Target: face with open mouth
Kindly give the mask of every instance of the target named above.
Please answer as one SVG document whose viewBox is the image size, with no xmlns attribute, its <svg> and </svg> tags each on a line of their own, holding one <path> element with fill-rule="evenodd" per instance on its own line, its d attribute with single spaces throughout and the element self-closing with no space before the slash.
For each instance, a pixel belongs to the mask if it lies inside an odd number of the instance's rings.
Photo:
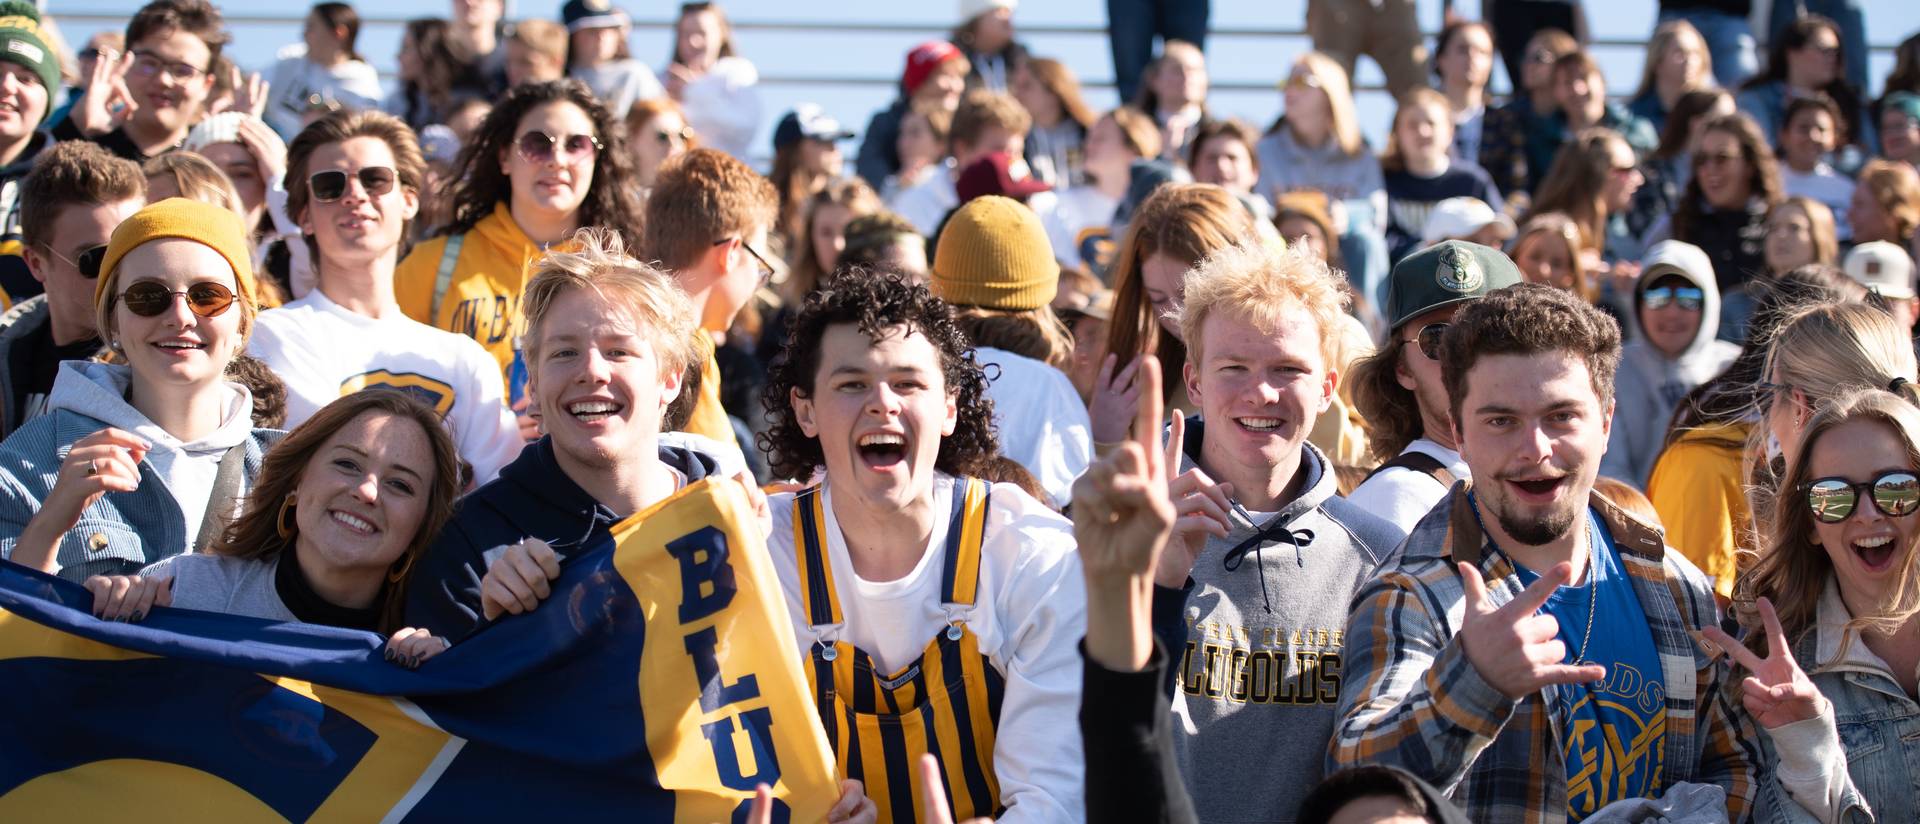
<svg viewBox="0 0 1920 824">
<path fill-rule="evenodd" d="M 1890 607 L 1896 599 L 1895 589 L 1902 570 L 1911 565 L 1919 517 L 1890 517 L 1864 495 L 1859 496 L 1848 517 L 1837 523 L 1825 523 L 1813 517 L 1814 539 L 1827 554 L 1846 603 L 1854 610 Z M 1876 420 L 1856 418 L 1823 430 L 1808 448 L 1806 478 L 1838 478 L 1850 483 L 1867 483 L 1891 471 L 1920 472 L 1902 457 L 1909 454 L 1909 446 L 1891 426 Z M 1805 506 L 1805 496 L 1796 496 L 1790 503 Z"/>
<path fill-rule="evenodd" d="M 310 579 L 337 580 L 342 573 L 382 574 L 397 562 L 416 537 L 431 498 L 435 466 L 429 438 L 416 421 L 376 410 L 362 413 L 330 436 L 310 457 L 298 481 L 294 519 L 299 531 L 294 550 Z"/>
<path fill-rule="evenodd" d="M 1585 360 L 1570 352 L 1481 355 L 1468 370 L 1458 423 L 1461 451 L 1470 468 L 1479 505 L 1511 540 L 1530 546 L 1546 545 L 1567 536 L 1586 506 L 1610 432 L 1611 409 L 1601 407 Z"/>
<path fill-rule="evenodd" d="M 116 297 L 135 284 L 153 281 L 169 292 L 188 293 L 197 283 L 215 282 L 236 296 L 231 305 L 212 317 L 202 317 L 191 310 L 188 297 L 173 293 L 170 304 L 158 314 L 147 318 L 132 311 L 125 300 L 116 298 L 113 313 L 115 328 L 103 337 L 118 341 L 137 382 L 155 382 L 172 385 L 197 385 L 220 381 L 231 358 L 244 346 L 242 330 L 245 312 L 232 267 L 223 256 L 200 242 L 177 238 L 163 238 L 142 244 L 125 254 L 114 271 L 112 288 Z"/>
<path fill-rule="evenodd" d="M 851 323 L 829 326 L 821 338 L 819 363 L 810 395 L 796 389 L 791 396 L 796 419 L 804 434 L 819 440 L 835 490 L 845 489 L 869 501 L 899 508 L 931 495 L 934 469 L 942 437 L 953 434 L 959 418 L 956 402 L 946 391 L 940 352 L 926 336 L 903 327 L 890 328 L 875 342 Z"/>
<path fill-rule="evenodd" d="M 1327 369 L 1319 324 L 1305 308 L 1295 305 L 1282 311 L 1271 329 L 1224 308 L 1208 314 L 1196 342 L 1197 366 L 1191 358 L 1185 368 L 1188 393 L 1208 423 L 1202 445 L 1204 463 L 1215 468 L 1239 464 L 1268 471 L 1292 465 L 1319 415 L 1328 409 L 1338 377 Z"/>
<path fill-rule="evenodd" d="M 680 393 L 681 371 L 666 368 L 656 349 L 652 331 L 641 327 L 629 312 L 594 293 L 577 288 L 557 296 L 535 334 L 539 337 L 530 352 L 529 393 L 541 411 L 543 426 L 563 467 L 596 472 L 652 453 L 666 407 Z"/>
</svg>

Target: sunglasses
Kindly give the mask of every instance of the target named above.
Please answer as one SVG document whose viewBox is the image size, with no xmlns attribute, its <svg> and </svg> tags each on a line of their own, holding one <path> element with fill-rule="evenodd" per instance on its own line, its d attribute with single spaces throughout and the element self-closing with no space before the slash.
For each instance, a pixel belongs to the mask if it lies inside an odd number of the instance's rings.
<svg viewBox="0 0 1920 824">
<path fill-rule="evenodd" d="M 157 281 L 140 281 L 130 286 L 120 295 L 120 299 L 131 312 L 141 317 L 155 317 L 169 310 L 176 296 L 185 296 L 190 312 L 201 318 L 217 317 L 227 311 L 235 301 L 235 293 L 220 283 L 208 281 L 194 283 L 184 291 L 171 290 Z"/>
<path fill-rule="evenodd" d="M 1422 354 L 1430 360 L 1436 361 L 1440 360 L 1440 344 L 1445 331 L 1450 327 L 1450 323 L 1441 322 L 1427 324 L 1419 329 L 1413 338 L 1405 339 L 1406 343 L 1414 343 Z"/>
<path fill-rule="evenodd" d="M 80 251 L 75 257 L 70 259 L 56 251 L 49 248 L 49 252 L 66 263 L 76 268 L 84 278 L 97 279 L 108 247 L 104 243 Z"/>
<path fill-rule="evenodd" d="M 1698 166 L 1703 167 L 1733 164 L 1742 160 L 1743 156 L 1738 153 L 1726 153 L 1724 154 L 1704 154 L 1696 155 Z"/>
<path fill-rule="evenodd" d="M 1683 311 L 1701 311 L 1704 300 L 1704 291 L 1697 287 L 1660 287 L 1646 290 L 1644 294 L 1644 305 L 1647 309 L 1658 310 L 1676 302 Z"/>
<path fill-rule="evenodd" d="M 601 141 L 592 135 L 576 134 L 557 138 L 542 131 L 534 130 L 523 134 L 515 141 L 516 149 L 522 158 L 531 163 L 542 163 L 553 162 L 558 154 L 561 163 L 569 163 L 595 156 L 603 147 Z"/>
<path fill-rule="evenodd" d="M 328 170 L 314 173 L 309 179 L 309 188 L 313 199 L 318 202 L 335 202 L 345 196 L 350 179 L 357 177 L 365 193 L 370 197 L 383 195 L 391 191 L 397 179 L 396 170 L 388 167 L 364 167 L 351 174 L 342 170 Z"/>
<path fill-rule="evenodd" d="M 1893 471 L 1881 475 L 1868 482 L 1854 483 L 1835 477 L 1814 480 L 1802 486 L 1810 511 L 1819 522 L 1832 524 L 1845 521 L 1856 511 L 1862 494 L 1866 494 L 1876 508 L 1887 517 L 1906 517 L 1920 509 L 1920 478 L 1907 471 Z"/>
<path fill-rule="evenodd" d="M 691 139 L 691 128 L 683 127 L 677 130 L 656 129 L 653 133 L 654 139 L 662 146 L 684 145 Z"/>
</svg>

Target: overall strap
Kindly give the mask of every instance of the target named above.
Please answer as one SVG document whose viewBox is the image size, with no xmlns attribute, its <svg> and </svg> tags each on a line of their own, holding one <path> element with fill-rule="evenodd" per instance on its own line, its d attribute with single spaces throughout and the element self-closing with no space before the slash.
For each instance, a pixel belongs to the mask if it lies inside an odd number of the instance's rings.
<svg viewBox="0 0 1920 824">
<path fill-rule="evenodd" d="M 1390 468 L 1402 468 L 1428 475 L 1445 487 L 1450 489 L 1457 479 L 1440 460 L 1428 454 L 1416 452 L 1403 452 L 1373 470 L 1367 477 L 1368 479 Z"/>
<path fill-rule="evenodd" d="M 456 233 L 448 236 L 441 255 L 436 275 L 427 323 L 431 326 L 437 326 L 440 308 L 445 294 L 450 287 L 453 274 L 458 261 L 464 240 L 464 233 Z"/>
<path fill-rule="evenodd" d="M 816 485 L 796 495 L 794 527 L 801 595 L 810 626 L 821 626 L 843 623 L 826 548 L 824 505 L 820 486 Z"/>
<path fill-rule="evenodd" d="M 193 545 L 192 552 L 207 552 L 214 541 L 220 537 L 236 513 L 242 492 L 243 470 L 245 447 L 243 443 L 227 448 L 218 461 L 215 480 L 206 510 Z"/>
<path fill-rule="evenodd" d="M 975 478 L 955 477 L 952 510 L 945 544 L 942 583 L 943 603 L 970 606 L 976 599 L 980 563 L 984 538 L 985 519 L 990 501 L 990 486 L 985 482 Z"/>
</svg>

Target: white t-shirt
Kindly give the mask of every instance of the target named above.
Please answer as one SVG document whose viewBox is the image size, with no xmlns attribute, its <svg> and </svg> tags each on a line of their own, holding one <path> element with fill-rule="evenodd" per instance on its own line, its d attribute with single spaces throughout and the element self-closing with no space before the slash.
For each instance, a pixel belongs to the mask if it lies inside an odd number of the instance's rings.
<svg viewBox="0 0 1920 824">
<path fill-rule="evenodd" d="M 1391 467 L 1380 471 L 1355 488 L 1346 498 L 1368 512 L 1384 518 L 1409 533 L 1426 514 L 1445 497 L 1449 489 L 1428 473 L 1400 467 Z M 1438 459 L 1457 480 L 1470 478 L 1470 471 L 1460 454 L 1424 437 L 1410 443 L 1402 453 L 1420 453 Z"/>
<path fill-rule="evenodd" d="M 961 616 L 992 666 L 1006 678 L 993 758 L 1002 801 L 1009 808 L 999 822 L 1083 822 L 1083 756 L 1078 728 L 1082 667 L 1077 646 L 1084 633 L 1085 593 L 1070 523 L 1009 483 L 991 486 L 975 606 Z M 830 479 L 822 493 L 828 559 L 844 623 L 826 631 L 868 653 L 880 669 L 891 673 L 913 662 L 949 623 L 941 588 L 945 540 L 955 484 L 952 478 L 940 473 L 934 480 L 932 537 L 919 563 L 903 579 L 886 582 L 866 581 L 855 573 L 834 510 Z M 769 498 L 774 526 L 767 545 L 780 579 L 804 661 L 823 634 L 810 625 L 802 603 L 794 529 L 796 495 L 786 492 Z"/>
<path fill-rule="evenodd" d="M 514 415 L 505 405 L 504 382 L 496 359 L 472 339 L 410 320 L 397 312 L 390 318 L 374 319 L 344 309 L 316 289 L 304 297 L 259 315 L 249 350 L 281 377 L 287 388 L 287 425 L 290 430 L 342 395 L 369 387 L 387 387 L 409 392 L 438 410 L 447 423 L 461 457 L 472 465 L 477 485 L 491 480 L 524 447 Z"/>
<path fill-rule="evenodd" d="M 1109 197 L 1092 185 L 1084 185 L 1053 192 L 1051 197 L 1036 195 L 1029 203 L 1040 216 L 1056 258 L 1064 268 L 1078 268 L 1082 262 L 1080 244 L 1083 236 L 1109 231 L 1120 199 Z"/>
<path fill-rule="evenodd" d="M 994 406 L 994 419 L 1004 455 L 1016 461 L 1033 474 L 1055 507 L 1064 508 L 1071 499 L 1072 482 L 1089 468 L 1092 461 L 1091 426 L 1089 412 L 1066 374 L 1042 361 L 991 347 L 976 348 L 976 360 L 985 368 L 989 378 L 988 395 Z"/>
<path fill-rule="evenodd" d="M 332 67 L 322 66 L 307 60 L 305 46 L 297 44 L 281 50 L 268 78 L 268 101 L 263 117 L 284 139 L 290 141 L 301 131 L 310 96 L 318 96 L 348 109 L 379 109 L 384 96 L 378 72 L 373 66 L 363 60 L 348 60 Z"/>
<path fill-rule="evenodd" d="M 899 192 L 887 204 L 888 208 L 907 219 L 923 236 L 934 237 L 947 213 L 960 204 L 952 173 L 952 161 L 950 160 L 923 181 Z"/>
</svg>

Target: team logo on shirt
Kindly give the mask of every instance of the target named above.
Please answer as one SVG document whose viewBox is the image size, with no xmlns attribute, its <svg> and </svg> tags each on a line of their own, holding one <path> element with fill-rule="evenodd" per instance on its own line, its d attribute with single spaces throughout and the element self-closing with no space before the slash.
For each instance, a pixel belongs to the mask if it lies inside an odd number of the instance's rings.
<svg viewBox="0 0 1920 824">
<path fill-rule="evenodd" d="M 375 370 L 356 375 L 343 380 L 340 387 L 342 397 L 369 388 L 381 388 L 395 390 L 411 396 L 432 408 L 443 418 L 449 413 L 456 398 L 456 393 L 450 385 L 431 377 L 409 372 L 397 373 L 384 370 Z"/>
<path fill-rule="evenodd" d="M 1460 248 L 1455 247 L 1442 250 L 1436 274 L 1436 280 L 1441 287 L 1450 291 L 1463 294 L 1478 291 L 1484 284 L 1484 274 L 1480 267 L 1470 254 Z"/>
</svg>

